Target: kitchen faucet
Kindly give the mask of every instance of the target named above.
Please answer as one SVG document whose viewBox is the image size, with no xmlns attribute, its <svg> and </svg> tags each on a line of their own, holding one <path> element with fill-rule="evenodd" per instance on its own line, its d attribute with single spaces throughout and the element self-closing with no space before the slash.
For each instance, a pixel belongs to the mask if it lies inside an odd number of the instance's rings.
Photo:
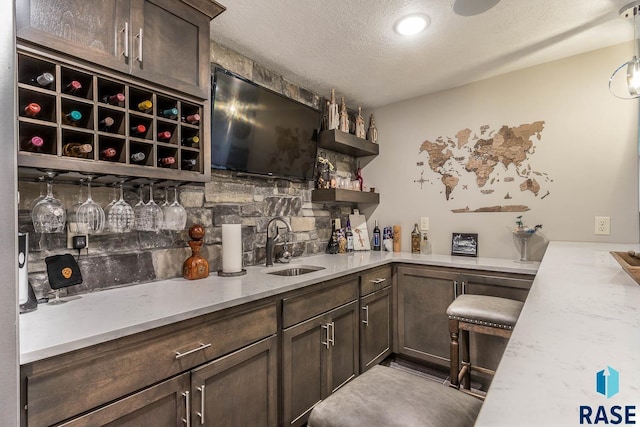
<svg viewBox="0 0 640 427">
<path fill-rule="evenodd" d="M 292 232 L 291 226 L 288 220 L 281 216 L 276 216 L 269 221 L 267 225 L 266 255 L 266 266 L 273 266 L 274 256 L 274 247 L 280 236 L 277 225 L 276 228 L 276 237 L 269 237 L 269 229 L 272 223 L 276 221 L 279 221 L 285 224 L 288 232 Z M 280 257 L 275 260 L 278 262 L 289 262 L 291 255 L 286 249 L 286 244 L 284 249 L 285 249 L 283 253 Z M 284 242 L 286 243 L 286 237 Z"/>
</svg>

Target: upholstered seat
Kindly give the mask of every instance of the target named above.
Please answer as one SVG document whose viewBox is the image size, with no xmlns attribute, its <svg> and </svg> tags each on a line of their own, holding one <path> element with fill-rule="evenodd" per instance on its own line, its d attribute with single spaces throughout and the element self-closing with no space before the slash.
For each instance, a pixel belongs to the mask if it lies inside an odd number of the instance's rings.
<svg viewBox="0 0 640 427">
<path fill-rule="evenodd" d="M 452 387 L 457 388 L 462 384 L 464 390 L 470 390 L 470 372 L 474 370 L 491 375 L 495 373 L 492 369 L 471 365 L 469 347 L 469 332 L 479 333 L 506 338 L 510 338 L 512 329 L 515 325 L 523 306 L 523 302 L 497 297 L 480 295 L 462 294 L 455 299 L 449 306 L 447 310 L 451 340 L 450 347 L 450 383 Z M 462 360 L 460 360 L 460 345 L 458 341 L 462 341 Z"/>
<path fill-rule="evenodd" d="M 392 368 L 381 366 L 375 366 L 368 371 L 357 377 L 321 402 L 312 410 L 308 423 L 308 427 L 409 427 L 413 426 L 438 427 L 456 427 L 473 426 L 482 402 L 475 398 L 420 376 Z"/>
</svg>

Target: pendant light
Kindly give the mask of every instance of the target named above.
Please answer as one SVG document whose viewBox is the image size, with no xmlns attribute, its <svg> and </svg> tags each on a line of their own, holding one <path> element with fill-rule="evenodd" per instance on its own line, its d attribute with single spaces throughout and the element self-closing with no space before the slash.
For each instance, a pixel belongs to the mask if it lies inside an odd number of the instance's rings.
<svg viewBox="0 0 640 427">
<path fill-rule="evenodd" d="M 624 6 L 619 12 L 621 17 L 627 18 L 632 17 L 633 19 L 633 26 L 634 36 L 633 40 L 634 44 L 634 54 L 631 60 L 618 67 L 612 74 L 609 80 L 609 91 L 615 96 L 622 99 L 634 99 L 640 97 L 640 61 L 638 51 L 638 42 L 636 32 L 636 17 L 640 12 L 640 0 L 638 0 Z M 626 68 L 626 78 L 628 95 L 621 96 L 612 90 L 612 82 L 617 73 L 624 68 Z"/>
</svg>

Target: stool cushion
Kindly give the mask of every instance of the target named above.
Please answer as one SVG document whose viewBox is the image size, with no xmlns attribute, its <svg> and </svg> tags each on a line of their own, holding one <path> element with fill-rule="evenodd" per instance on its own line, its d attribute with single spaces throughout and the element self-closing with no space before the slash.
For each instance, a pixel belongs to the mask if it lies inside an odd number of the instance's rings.
<svg viewBox="0 0 640 427">
<path fill-rule="evenodd" d="M 482 404 L 479 400 L 464 393 L 423 377 L 396 369 L 377 365 L 348 383 L 320 403 L 312 410 L 307 427 L 405 427 L 409 426 L 454 427 L 473 426 Z"/>
<path fill-rule="evenodd" d="M 506 329 L 512 329 L 516 322 L 523 307 L 523 303 L 519 301 L 491 296 L 464 294 L 457 297 L 449 306 L 447 310 L 447 314 L 450 319 L 454 319 L 465 322 Z"/>
</svg>

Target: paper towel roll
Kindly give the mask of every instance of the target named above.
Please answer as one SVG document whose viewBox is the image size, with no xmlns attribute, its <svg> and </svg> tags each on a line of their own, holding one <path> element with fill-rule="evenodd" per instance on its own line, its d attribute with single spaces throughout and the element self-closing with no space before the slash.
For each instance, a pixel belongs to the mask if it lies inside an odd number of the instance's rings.
<svg viewBox="0 0 640 427">
<path fill-rule="evenodd" d="M 225 273 L 236 273 L 242 271 L 242 249 L 241 224 L 222 224 L 222 271 Z"/>
</svg>

